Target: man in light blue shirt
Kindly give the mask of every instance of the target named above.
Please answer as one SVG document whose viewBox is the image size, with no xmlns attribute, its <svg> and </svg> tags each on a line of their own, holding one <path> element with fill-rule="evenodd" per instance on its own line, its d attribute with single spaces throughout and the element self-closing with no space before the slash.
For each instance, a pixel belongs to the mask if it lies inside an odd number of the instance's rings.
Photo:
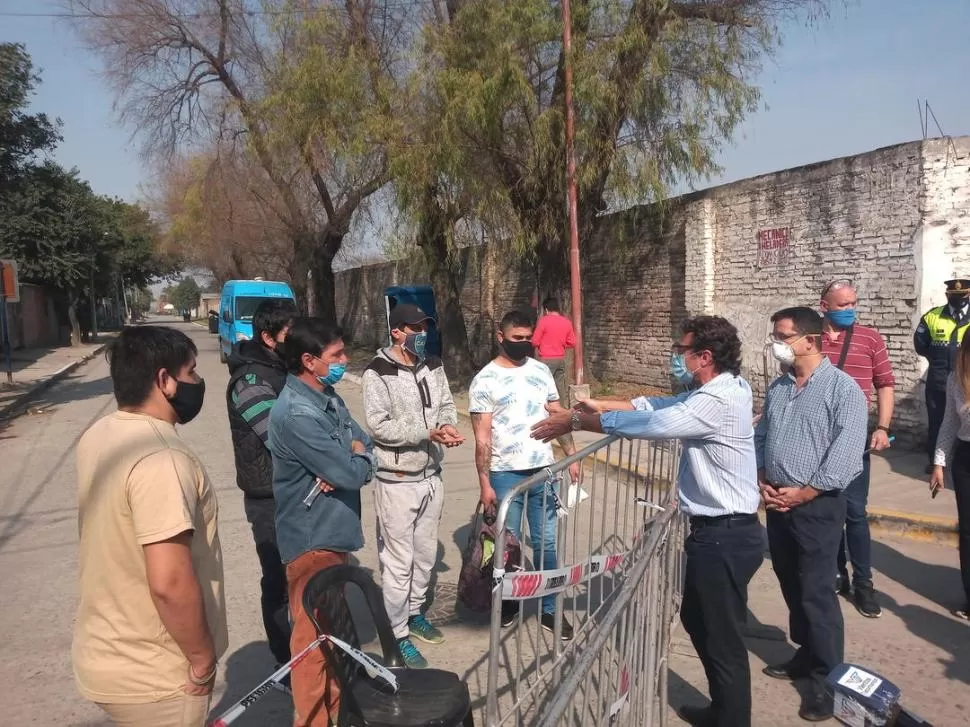
<svg viewBox="0 0 970 727">
<path fill-rule="evenodd" d="M 749 727 L 752 721 L 749 660 L 742 634 L 747 612 L 747 585 L 762 563 L 767 540 L 756 515 L 760 502 L 752 420 L 752 391 L 740 374 L 741 345 L 736 328 L 723 317 L 699 315 L 685 322 L 680 340 L 671 349 L 671 374 L 682 384 L 693 384 L 696 389 L 676 396 L 617 401 L 588 400 L 572 411 L 554 415 L 533 427 L 533 436 L 546 441 L 570 430 L 586 430 L 642 439 L 681 439 L 683 447 L 678 478 L 678 493 L 681 509 L 690 517 L 691 533 L 686 544 L 686 572 L 681 618 L 708 675 L 711 703 L 708 707 L 684 706 L 678 712 L 689 724 L 722 727 Z"/>
<path fill-rule="evenodd" d="M 846 513 L 844 490 L 862 471 L 867 438 L 868 406 L 865 395 L 852 377 L 832 364 L 822 351 L 823 318 L 814 310 L 803 306 L 780 310 L 772 316 L 771 348 L 773 356 L 789 370 L 768 388 L 762 419 L 758 423 L 755 436 L 760 485 L 767 511 L 766 521 L 772 564 L 789 610 L 790 638 L 800 647 L 789 661 L 765 667 L 765 675 L 786 680 L 810 678 L 810 687 L 798 715 L 808 721 L 822 721 L 833 716 L 833 699 L 825 684 L 826 676 L 844 660 L 844 623 L 837 596 L 831 585 L 831 574 L 836 567 Z"/>
</svg>

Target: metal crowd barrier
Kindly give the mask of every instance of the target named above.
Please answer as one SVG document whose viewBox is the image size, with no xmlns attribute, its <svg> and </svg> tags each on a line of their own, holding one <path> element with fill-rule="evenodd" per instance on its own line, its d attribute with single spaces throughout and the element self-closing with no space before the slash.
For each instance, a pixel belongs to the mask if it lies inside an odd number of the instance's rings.
<svg viewBox="0 0 970 727">
<path fill-rule="evenodd" d="M 671 626 L 679 614 L 685 523 L 676 506 L 676 476 L 680 454 L 679 441 L 630 441 L 610 435 L 519 484 L 499 504 L 495 554 L 504 553 L 508 513 L 513 498 L 543 483 L 543 509 L 551 501 L 559 510 L 556 527 L 557 569 L 541 570 L 546 548 L 540 546 L 540 560 L 534 563 L 531 538 L 525 522 L 521 523 L 523 568 L 496 569 L 493 588 L 485 720 L 488 727 L 503 725 L 634 725 L 641 727 L 667 724 L 667 665 Z M 578 460 L 583 463 L 585 499 L 569 498 L 567 467 Z M 554 593 L 556 600 L 554 634 L 540 627 L 541 597 Z M 504 629 L 501 624 L 502 599 L 519 601 L 521 609 L 516 621 Z M 559 639 L 564 618 L 575 628 L 571 642 Z"/>
</svg>

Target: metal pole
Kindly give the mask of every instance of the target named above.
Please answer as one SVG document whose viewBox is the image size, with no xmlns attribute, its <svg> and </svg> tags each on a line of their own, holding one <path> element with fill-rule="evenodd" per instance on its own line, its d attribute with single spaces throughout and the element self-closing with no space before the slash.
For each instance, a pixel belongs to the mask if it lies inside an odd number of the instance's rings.
<svg viewBox="0 0 970 727">
<path fill-rule="evenodd" d="M 574 378 L 576 386 L 584 384 L 584 352 L 582 326 L 582 298 L 580 270 L 578 219 L 578 197 L 576 177 L 576 163 L 574 142 L 575 122 L 573 99 L 573 82 L 571 56 L 572 47 L 571 38 L 571 17 L 569 0 L 562 1 L 565 91 L 567 176 L 568 196 L 569 232 L 570 241 L 569 260 L 572 305 L 571 309 L 572 321 L 576 336 L 576 342 L 574 352 Z"/>
<path fill-rule="evenodd" d="M 7 384 L 13 384 L 11 347 L 9 337 L 9 330 L 8 321 L 6 313 L 6 300 L 7 296 L 5 288 L 4 277 L 4 265 L 0 262 L 0 328 L 2 328 L 2 342 L 4 353 Z"/>
</svg>

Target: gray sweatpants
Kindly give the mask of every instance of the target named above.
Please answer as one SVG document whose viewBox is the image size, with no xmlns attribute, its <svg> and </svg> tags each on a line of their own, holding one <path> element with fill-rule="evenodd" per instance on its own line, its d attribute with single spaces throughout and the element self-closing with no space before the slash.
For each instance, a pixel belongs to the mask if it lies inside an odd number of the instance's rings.
<svg viewBox="0 0 970 727">
<path fill-rule="evenodd" d="M 377 537 L 383 596 L 395 638 L 403 638 L 409 635 L 408 618 L 420 614 L 425 601 L 432 572 L 437 559 L 439 522 L 443 511 L 444 494 L 442 480 L 436 475 L 419 482 L 388 483 L 378 480 L 374 498 L 377 514 Z"/>
</svg>

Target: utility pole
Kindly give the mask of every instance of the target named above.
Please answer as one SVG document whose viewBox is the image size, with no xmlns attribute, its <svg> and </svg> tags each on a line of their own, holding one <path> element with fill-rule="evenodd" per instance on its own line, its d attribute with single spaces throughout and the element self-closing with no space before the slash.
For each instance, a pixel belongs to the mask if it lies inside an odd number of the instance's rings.
<svg viewBox="0 0 970 727">
<path fill-rule="evenodd" d="M 575 136 L 575 116 L 573 102 L 573 90 L 571 20 L 569 0 L 562 0 L 565 96 L 565 133 L 567 164 L 568 207 L 569 227 L 569 264 L 571 288 L 571 317 L 576 336 L 576 343 L 574 351 L 574 382 L 576 386 L 585 386 L 581 276 L 580 268 L 578 220 L 578 196 L 576 176 Z"/>
</svg>

